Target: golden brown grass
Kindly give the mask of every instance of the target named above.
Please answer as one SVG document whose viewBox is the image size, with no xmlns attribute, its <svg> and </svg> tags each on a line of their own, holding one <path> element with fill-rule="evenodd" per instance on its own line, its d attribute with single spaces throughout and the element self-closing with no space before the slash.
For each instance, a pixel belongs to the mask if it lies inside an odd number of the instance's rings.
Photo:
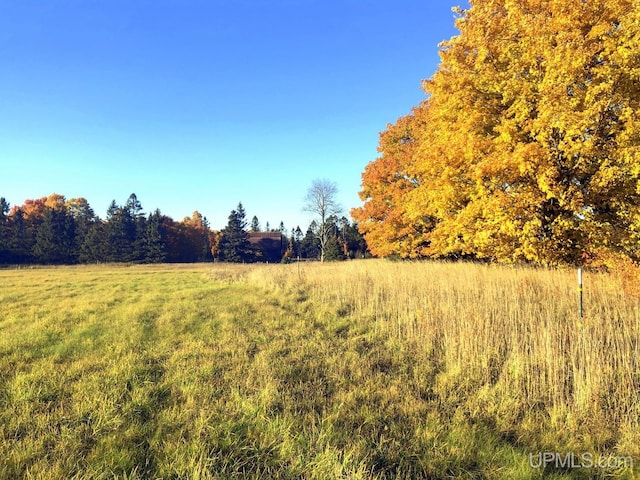
<svg viewBox="0 0 640 480">
<path fill-rule="evenodd" d="M 0 478 L 181 478 L 314 478 L 385 479 L 408 478 L 634 478 L 631 469 L 537 469 L 530 466 L 529 452 L 570 452 L 640 458 L 638 415 L 638 302 L 621 289 L 621 280 L 609 274 L 585 274 L 585 319 L 578 319 L 575 272 L 440 262 L 401 263 L 373 260 L 334 264 L 142 266 L 92 266 L 0 271 Z"/>
<path fill-rule="evenodd" d="M 622 280 L 613 274 L 587 272 L 584 276 L 584 319 L 579 317 L 576 271 L 443 262 L 394 262 L 373 260 L 338 264 L 307 264 L 256 270 L 248 277 L 255 283 L 277 289 L 297 288 L 308 292 L 312 300 L 326 310 L 354 321 L 373 323 L 377 330 L 412 343 L 439 365 L 434 387 L 438 394 L 455 404 L 467 404 L 471 415 L 490 421 L 504 434 L 523 438 L 531 448 L 578 448 L 614 449 L 621 454 L 638 456 L 640 401 L 640 304 L 635 297 L 623 293 Z"/>
</svg>

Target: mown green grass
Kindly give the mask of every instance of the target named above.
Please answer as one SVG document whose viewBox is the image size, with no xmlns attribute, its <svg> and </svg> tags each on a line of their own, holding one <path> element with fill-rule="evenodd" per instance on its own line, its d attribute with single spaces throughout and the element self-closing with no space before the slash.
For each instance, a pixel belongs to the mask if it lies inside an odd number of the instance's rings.
<svg viewBox="0 0 640 480">
<path fill-rule="evenodd" d="M 557 478 L 607 476 L 614 472 L 588 470 L 544 471 L 530 467 L 527 443 L 505 434 L 491 421 L 475 414 L 464 401 L 446 387 L 446 365 L 416 337 L 392 335 L 339 304 L 322 304 L 315 299 L 312 283 L 293 282 L 285 288 L 269 288 L 243 279 L 249 269 L 252 275 L 273 275 L 273 267 L 290 277 L 297 274 L 293 267 L 197 266 L 82 267 L 0 270 L 0 478 L 354 478 Z M 632 478 L 631 471 L 620 471 L 621 478 Z"/>
</svg>

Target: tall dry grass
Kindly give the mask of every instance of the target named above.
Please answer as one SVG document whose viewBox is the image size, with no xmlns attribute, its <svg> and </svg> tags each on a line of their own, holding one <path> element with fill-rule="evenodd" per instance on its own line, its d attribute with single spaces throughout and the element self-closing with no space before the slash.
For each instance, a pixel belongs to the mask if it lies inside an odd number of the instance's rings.
<svg viewBox="0 0 640 480">
<path fill-rule="evenodd" d="M 578 325 L 575 272 L 458 264 L 365 261 L 338 264 L 153 266 L 87 266 L 0 271 L 0 478 L 497 478 L 636 478 L 638 470 L 617 464 L 604 469 L 534 469 L 530 452 L 582 452 L 640 458 L 636 374 L 637 305 L 613 275 L 585 275 L 585 320 Z"/>
<path fill-rule="evenodd" d="M 637 299 L 624 293 L 620 279 L 611 274 L 590 272 L 584 275 L 584 318 L 579 317 L 576 271 L 442 262 L 394 262 L 374 260 L 335 264 L 306 264 L 255 270 L 247 275 L 250 281 L 268 288 L 305 291 L 321 307 L 319 311 L 356 321 L 373 322 L 380 331 L 405 339 L 440 366 L 434 387 L 436 393 L 454 404 L 466 402 L 473 414 L 488 418 L 501 429 L 523 435 L 523 424 L 531 430 L 552 428 L 568 437 L 579 434 L 581 444 L 607 448 L 616 445 L 628 454 L 638 453 L 640 372 L 640 305 Z M 537 431 L 531 436 L 542 445 L 544 432 Z"/>
</svg>

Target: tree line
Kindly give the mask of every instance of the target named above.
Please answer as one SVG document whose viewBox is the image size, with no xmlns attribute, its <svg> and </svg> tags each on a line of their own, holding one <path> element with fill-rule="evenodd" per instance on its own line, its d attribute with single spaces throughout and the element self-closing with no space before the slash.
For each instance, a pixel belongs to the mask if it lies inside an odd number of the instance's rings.
<svg viewBox="0 0 640 480">
<path fill-rule="evenodd" d="M 411 258 L 436 257 L 471 258 L 552 265 L 587 263 L 600 255 L 618 255 L 640 261 L 640 64 L 640 3 L 629 0 L 597 0 L 586 2 L 514 2 L 502 0 L 473 0 L 467 10 L 456 9 L 459 34 L 441 44 L 439 69 L 423 86 L 428 98 L 387 128 L 380 136 L 380 156 L 363 171 L 361 198 L 365 205 L 352 211 L 373 253 Z"/>
<path fill-rule="evenodd" d="M 0 196 L 0 264 L 67 264 L 109 262 L 142 263 L 181 263 L 214 261 L 245 262 L 266 261 L 258 245 L 250 243 L 250 231 L 246 224 L 244 209 L 241 204 L 229 215 L 229 224 L 220 231 L 212 230 L 206 218 L 197 211 L 180 221 L 176 221 L 157 210 L 144 214 L 142 205 L 135 194 L 131 194 L 122 206 L 112 200 L 104 219 L 97 216 L 85 198 L 66 199 L 63 195 L 53 193 L 47 197 L 26 200 L 23 205 L 11 207 L 5 199 Z M 298 226 L 288 234 L 282 222 L 279 228 L 270 231 L 281 233 L 283 241 L 277 260 L 301 258 L 319 260 L 320 254 L 317 224 L 311 224 L 304 235 Z M 331 259 L 336 260 L 364 256 L 367 247 L 355 224 L 343 217 L 331 219 L 333 227 Z M 250 226 L 255 233 L 261 229 L 255 216 Z"/>
<path fill-rule="evenodd" d="M 281 237 L 281 249 L 278 260 L 282 262 L 287 262 L 305 259 L 334 261 L 365 257 L 369 253 L 363 236 L 359 232 L 357 225 L 343 216 L 332 215 L 325 219 L 322 227 L 319 221 L 313 220 L 304 234 L 299 226 L 288 232 L 282 221 L 277 229 L 271 229 L 267 223 L 264 233 L 278 233 Z M 240 202 L 237 207 L 229 214 L 227 226 L 218 233 L 214 233 L 214 238 L 212 250 L 216 258 L 224 261 L 237 262 L 245 262 L 266 261 L 266 248 L 261 248 L 260 234 L 262 230 L 258 218 L 254 215 L 247 229 L 246 214 L 243 206 Z M 262 238 L 263 242 L 267 243 L 268 238 Z M 323 249 L 323 235 L 326 239 Z M 251 237 L 258 242 L 251 243 Z"/>
</svg>

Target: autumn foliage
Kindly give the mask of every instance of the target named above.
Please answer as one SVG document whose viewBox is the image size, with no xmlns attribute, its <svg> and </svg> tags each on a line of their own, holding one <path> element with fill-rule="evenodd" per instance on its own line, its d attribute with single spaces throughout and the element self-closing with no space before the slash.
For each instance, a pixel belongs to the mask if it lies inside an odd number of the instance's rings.
<svg viewBox="0 0 640 480">
<path fill-rule="evenodd" d="M 26 200 L 23 205 L 10 207 L 5 199 L 0 196 L 0 264 L 64 264 L 110 262 L 156 263 L 161 262 L 194 262 L 212 260 L 209 237 L 212 233 L 205 218 L 198 211 L 178 222 L 156 210 L 146 215 L 142 213 L 142 207 L 135 194 L 131 194 L 123 206 L 113 201 L 104 220 L 96 216 L 88 201 L 81 197 L 67 200 L 63 195 L 54 193 L 46 197 Z"/>
<path fill-rule="evenodd" d="M 112 200 L 104 220 L 97 216 L 85 198 L 66 199 L 63 195 L 54 193 L 46 197 L 26 200 L 23 204 L 11 207 L 4 197 L 0 196 L 0 266 L 10 264 L 66 264 L 111 262 L 122 263 L 181 263 L 215 261 L 238 262 L 307 260 L 320 259 L 320 237 L 322 229 L 313 221 L 304 237 L 300 227 L 291 230 L 289 237 L 282 221 L 279 229 L 261 233 L 278 238 L 275 242 L 251 242 L 248 237 L 242 204 L 230 214 L 228 226 L 220 231 L 212 230 L 207 219 L 198 211 L 178 222 L 158 210 L 145 214 L 142 205 L 133 192 L 122 206 Z M 325 255 L 326 260 L 342 260 L 366 256 L 366 245 L 355 224 L 350 223 L 346 218 L 329 215 L 325 219 L 326 242 Z M 260 228 L 258 220 L 254 216 L 256 228 Z"/>
<path fill-rule="evenodd" d="M 374 254 L 383 255 L 397 254 L 403 257 L 471 257 L 513 262 L 524 261 L 542 264 L 579 263 L 603 252 L 613 252 L 637 261 L 640 223 L 640 53 L 640 5 L 628 0 L 573 2 L 550 0 L 474 0 L 468 10 L 457 10 L 459 35 L 441 44 L 439 70 L 422 85 L 429 98 L 380 134 L 380 156 L 365 168 L 360 196 L 365 205 L 352 211 Z"/>
</svg>

